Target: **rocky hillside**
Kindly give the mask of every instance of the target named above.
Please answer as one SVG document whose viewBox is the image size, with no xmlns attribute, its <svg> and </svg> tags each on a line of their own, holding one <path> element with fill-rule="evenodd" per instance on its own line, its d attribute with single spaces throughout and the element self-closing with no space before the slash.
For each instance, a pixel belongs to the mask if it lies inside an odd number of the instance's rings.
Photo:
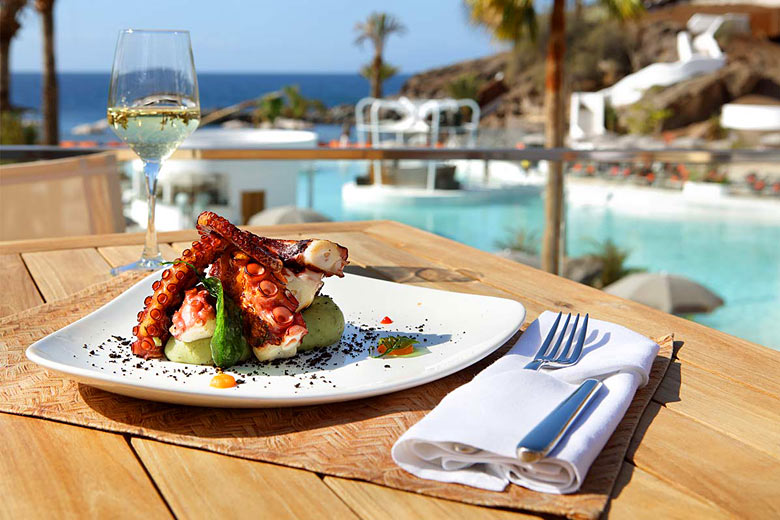
<svg viewBox="0 0 780 520">
<path fill-rule="evenodd" d="M 725 34 L 719 41 L 729 59 L 727 66 L 716 73 L 698 77 L 665 89 L 653 89 L 640 103 L 643 110 L 669 110 L 672 115 L 664 119 L 658 130 L 677 128 L 707 119 L 718 112 L 722 104 L 752 93 L 780 97 L 780 45 L 748 36 Z M 676 36 L 685 26 L 672 22 L 658 22 L 621 25 L 614 21 L 582 20 L 569 24 L 567 32 L 567 90 L 572 91 L 595 91 L 609 86 L 628 74 L 655 62 L 677 60 Z M 515 58 L 518 72 L 514 80 L 506 81 L 509 90 L 485 109 L 482 123 L 485 128 L 511 128 L 541 122 L 542 118 L 546 33 L 541 31 L 537 43 L 526 43 Z M 409 79 L 402 88 L 401 94 L 413 97 L 441 97 L 447 95 L 449 84 L 459 77 L 474 75 L 486 83 L 505 69 L 513 54 L 504 52 L 492 56 L 463 62 L 417 74 Z M 618 124 L 625 128 L 627 114 L 623 110 L 618 114 Z M 540 21 L 540 29 L 547 23 Z"/>
<path fill-rule="evenodd" d="M 774 98 L 780 100 L 780 45 L 744 36 L 736 36 L 721 44 L 728 57 L 727 66 L 711 74 L 702 75 L 663 89 L 652 89 L 647 92 L 635 107 L 622 110 L 618 115 L 619 120 L 625 124 L 631 112 L 663 111 L 667 116 L 659 123 L 658 130 L 670 130 L 682 128 L 717 116 L 722 105 L 752 95 Z"/>
</svg>

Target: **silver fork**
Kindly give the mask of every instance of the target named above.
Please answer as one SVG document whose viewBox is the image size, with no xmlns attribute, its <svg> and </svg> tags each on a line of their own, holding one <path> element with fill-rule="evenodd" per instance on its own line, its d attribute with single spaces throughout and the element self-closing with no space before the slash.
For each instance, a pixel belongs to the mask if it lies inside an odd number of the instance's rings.
<svg viewBox="0 0 780 520">
<path fill-rule="evenodd" d="M 543 367 L 555 369 L 575 364 L 580 358 L 587 328 L 588 314 L 584 317 L 582 329 L 573 350 L 571 349 L 580 315 L 577 314 L 571 333 L 564 347 L 560 349 L 572 314 L 567 315 L 560 335 L 552 348 L 550 346 L 558 330 L 562 314 L 559 313 L 547 336 L 536 353 L 533 360 L 522 368 L 530 370 L 538 370 Z M 471 446 L 455 443 L 452 447 L 454 451 L 464 454 L 473 454 L 481 451 Z M 520 447 L 518 445 L 518 454 Z"/>
<path fill-rule="evenodd" d="M 537 370 L 543 367 L 550 368 L 561 368 L 576 364 L 581 355 L 587 329 L 588 319 L 588 314 L 585 315 L 577 342 L 573 350 L 571 350 L 572 344 L 581 315 L 577 314 L 572 330 L 563 349 L 559 350 L 571 318 L 571 314 L 567 315 L 566 319 L 561 332 L 554 346 L 550 349 L 550 345 L 557 331 L 563 313 L 559 313 L 554 323 L 545 339 L 535 355 L 533 360 L 526 365 L 523 369 L 533 370 Z"/>
<path fill-rule="evenodd" d="M 524 462 L 535 462 L 547 456 L 557 445 L 576 418 L 593 396 L 600 385 L 597 379 L 589 379 L 584 382 L 526 435 L 517 445 L 517 456 Z M 561 316 L 560 312 L 554 324 L 533 360 L 523 368 L 537 370 L 543 366 L 551 368 L 560 368 L 573 365 L 578 362 L 581 356 L 587 330 L 588 314 L 586 314 L 573 350 L 569 353 L 579 320 L 578 314 L 564 349 L 558 353 L 558 349 L 566 332 L 571 315 L 569 314 L 553 350 L 547 351 L 557 330 Z"/>
</svg>

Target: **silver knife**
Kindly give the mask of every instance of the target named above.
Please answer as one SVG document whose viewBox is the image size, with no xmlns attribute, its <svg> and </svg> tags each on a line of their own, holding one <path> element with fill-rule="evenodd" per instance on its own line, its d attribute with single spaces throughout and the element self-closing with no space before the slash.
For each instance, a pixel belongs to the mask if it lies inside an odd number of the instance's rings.
<svg viewBox="0 0 780 520">
<path fill-rule="evenodd" d="M 589 402 L 597 392 L 601 385 L 601 381 L 594 379 L 587 379 L 579 387 L 563 401 L 525 436 L 518 444 L 516 453 L 520 460 L 528 463 L 537 462 L 549 454 L 557 445 L 571 424 L 586 407 Z"/>
</svg>

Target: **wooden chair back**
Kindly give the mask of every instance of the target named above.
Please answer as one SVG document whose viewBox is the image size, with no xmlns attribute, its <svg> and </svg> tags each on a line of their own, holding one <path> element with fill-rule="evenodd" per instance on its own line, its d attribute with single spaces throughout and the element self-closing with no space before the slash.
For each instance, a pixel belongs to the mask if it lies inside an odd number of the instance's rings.
<svg viewBox="0 0 780 520">
<path fill-rule="evenodd" d="M 0 166 L 0 240 L 13 240 L 122 232 L 126 228 L 122 208 L 118 167 L 115 152 L 107 152 L 62 159 L 41 161 Z"/>
</svg>

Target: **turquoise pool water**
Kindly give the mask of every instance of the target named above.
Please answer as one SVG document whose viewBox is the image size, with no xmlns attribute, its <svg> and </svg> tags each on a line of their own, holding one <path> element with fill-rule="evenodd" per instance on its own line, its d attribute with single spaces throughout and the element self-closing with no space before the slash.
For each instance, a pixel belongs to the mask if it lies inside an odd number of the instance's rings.
<svg viewBox="0 0 780 520">
<path fill-rule="evenodd" d="M 684 275 L 709 287 L 725 299 L 725 305 L 710 314 L 694 316 L 695 321 L 760 344 L 780 349 L 780 222 L 758 222 L 721 218 L 716 212 L 704 218 L 679 220 L 641 217 L 595 208 L 569 208 L 567 215 L 567 251 L 572 257 L 587 253 L 594 248 L 594 242 L 609 239 L 631 252 L 627 264 L 653 272 L 662 271 Z M 515 229 L 524 229 L 540 237 L 543 224 L 543 207 L 541 198 L 518 204 L 494 204 L 482 206 L 377 208 L 368 210 L 348 210 L 341 205 L 341 185 L 355 177 L 357 165 L 346 166 L 326 162 L 318 164 L 314 175 L 313 208 L 335 220 L 393 219 L 444 236 L 486 251 L 495 251 L 499 241 L 510 237 Z M 302 174 L 299 186 L 299 205 L 306 205 L 308 176 Z"/>
</svg>

